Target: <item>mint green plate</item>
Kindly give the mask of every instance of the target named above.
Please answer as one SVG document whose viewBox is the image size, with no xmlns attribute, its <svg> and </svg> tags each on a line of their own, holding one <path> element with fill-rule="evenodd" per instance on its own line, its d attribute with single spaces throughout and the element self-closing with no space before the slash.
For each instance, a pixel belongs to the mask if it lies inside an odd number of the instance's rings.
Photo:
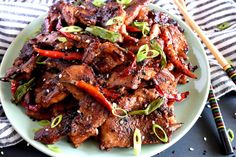
<svg viewBox="0 0 236 157">
<path fill-rule="evenodd" d="M 180 122 L 184 122 L 183 126 L 174 133 L 170 142 L 166 144 L 158 144 L 146 145 L 142 146 L 142 151 L 140 156 L 151 156 L 156 154 L 166 149 L 175 143 L 186 134 L 198 119 L 203 109 L 207 99 L 209 88 L 210 80 L 210 76 L 209 67 L 206 55 L 201 44 L 195 34 L 180 20 L 173 16 L 169 15 L 178 21 L 181 27 L 185 29 L 185 35 L 187 39 L 190 49 L 190 53 L 188 55 L 192 64 L 199 67 L 195 72 L 199 79 L 194 80 L 190 80 L 189 84 L 178 86 L 179 91 L 190 91 L 190 95 L 184 102 L 175 104 L 175 111 L 176 119 Z M 82 157 L 86 156 L 95 157 L 101 156 L 104 157 L 133 156 L 133 152 L 132 148 L 114 149 L 108 152 L 99 150 L 97 142 L 91 140 L 84 143 L 78 148 L 75 148 L 69 143 L 64 139 L 55 144 L 57 146 L 62 150 L 59 154 L 51 151 L 44 145 L 38 142 L 33 140 L 34 135 L 33 128 L 39 128 L 38 124 L 26 116 L 22 108 L 11 103 L 11 96 L 10 87 L 9 83 L 0 82 L 0 96 L 3 108 L 8 118 L 15 129 L 26 141 L 39 150 L 51 156 L 66 157 L 77 157 L 81 156 Z M 20 50 L 23 46 L 26 40 L 35 36 L 41 25 L 43 21 L 43 17 L 40 17 L 28 25 L 17 37 L 12 43 L 9 47 L 6 54 L 3 59 L 1 66 L 0 72 L 0 76 L 4 76 L 5 73 L 9 67 L 11 67 L 14 60 L 18 55 Z M 150 5 L 150 9 L 160 10 L 166 12 L 160 8 L 154 5 Z"/>
</svg>

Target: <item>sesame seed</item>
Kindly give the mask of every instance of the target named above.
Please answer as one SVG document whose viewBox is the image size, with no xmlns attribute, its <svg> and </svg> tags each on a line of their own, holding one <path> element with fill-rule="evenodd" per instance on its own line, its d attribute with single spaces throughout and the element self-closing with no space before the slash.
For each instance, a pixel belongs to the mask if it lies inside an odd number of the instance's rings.
<svg viewBox="0 0 236 157">
<path fill-rule="evenodd" d="M 51 91 L 48 89 L 46 89 L 46 92 L 49 93 Z"/>
<path fill-rule="evenodd" d="M 95 129 L 95 133 L 97 136 L 99 132 L 97 128 Z"/>
<path fill-rule="evenodd" d="M 76 112 L 80 114 L 82 112 L 80 110 L 76 110 L 78 111 Z"/>
<path fill-rule="evenodd" d="M 4 155 L 4 153 L 5 152 L 1 151 L 1 155 Z"/>
<path fill-rule="evenodd" d="M 27 142 L 27 146 L 30 146 L 29 142 L 28 144 Z"/>
<path fill-rule="evenodd" d="M 207 141 L 207 138 L 205 137 L 202 139 L 205 141 Z"/>
<path fill-rule="evenodd" d="M 46 128 L 45 131 L 48 131 L 48 128 Z"/>
<path fill-rule="evenodd" d="M 194 151 L 194 148 L 191 147 L 190 146 L 189 151 Z"/>
<path fill-rule="evenodd" d="M 155 124 L 155 121 L 152 121 L 152 124 Z"/>
<path fill-rule="evenodd" d="M 67 50 L 68 48 L 66 45 L 64 49 Z"/>
<path fill-rule="evenodd" d="M 211 108 L 211 106 L 209 105 L 207 105 L 207 108 Z"/>
<path fill-rule="evenodd" d="M 87 43 L 88 43 L 91 41 L 89 40 L 84 41 Z"/>
<path fill-rule="evenodd" d="M 46 78 L 43 78 L 43 81 L 46 81 Z"/>
<path fill-rule="evenodd" d="M 62 78 L 62 74 L 58 74 L 60 75 L 57 77 Z"/>
<path fill-rule="evenodd" d="M 146 139 L 145 138 L 145 136 L 142 136 L 142 140 Z"/>
</svg>

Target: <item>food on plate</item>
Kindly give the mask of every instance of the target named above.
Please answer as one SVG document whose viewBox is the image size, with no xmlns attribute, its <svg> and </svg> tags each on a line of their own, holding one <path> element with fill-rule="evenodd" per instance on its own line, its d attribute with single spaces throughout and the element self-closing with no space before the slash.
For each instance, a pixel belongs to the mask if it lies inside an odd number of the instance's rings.
<svg viewBox="0 0 236 157">
<path fill-rule="evenodd" d="M 21 50 L 20 55 L 15 60 L 12 66 L 1 80 L 11 82 L 12 101 L 16 104 L 20 104 L 25 109 L 25 113 L 31 118 L 40 122 L 51 121 L 36 131 L 34 139 L 44 144 L 51 145 L 66 136 L 75 147 L 79 147 L 86 140 L 93 137 L 98 141 L 102 150 L 109 150 L 116 147 L 134 147 L 137 154 L 142 144 L 166 143 L 170 141 L 172 133 L 181 126 L 181 122 L 176 122 L 174 114 L 174 103 L 184 101 L 189 94 L 188 90 L 180 94 L 177 89 L 177 84 L 186 84 L 190 78 L 195 80 L 197 76 L 192 72 L 196 69 L 187 59 L 188 45 L 184 35 L 184 31 L 177 22 L 162 12 L 149 10 L 147 6 L 152 0 L 82 0 L 69 3 L 59 1 L 51 7 L 45 19 L 40 33 L 34 38 L 27 41 Z"/>
</svg>

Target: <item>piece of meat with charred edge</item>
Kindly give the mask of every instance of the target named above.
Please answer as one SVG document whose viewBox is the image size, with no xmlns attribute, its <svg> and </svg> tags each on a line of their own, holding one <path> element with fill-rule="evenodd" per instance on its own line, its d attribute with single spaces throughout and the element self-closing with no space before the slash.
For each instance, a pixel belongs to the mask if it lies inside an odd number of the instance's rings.
<svg viewBox="0 0 236 157">
<path fill-rule="evenodd" d="M 125 56 L 126 52 L 122 49 L 116 45 L 109 42 L 105 42 L 100 46 L 100 50 L 101 52 L 94 60 L 93 65 L 100 73 L 104 73 L 109 72 L 117 66 L 123 64 L 125 60 Z"/>
<path fill-rule="evenodd" d="M 62 100 L 68 95 L 65 91 L 64 86 L 59 82 L 59 78 L 58 78 L 57 74 L 46 73 L 43 77 L 44 79 L 38 87 L 36 87 L 35 92 L 35 102 L 38 104 L 42 105 L 42 107 L 46 108 L 50 106 L 50 105 L 58 102 Z"/>
<path fill-rule="evenodd" d="M 157 110 L 147 116 L 143 115 L 135 115 L 127 117 L 122 119 L 117 117 L 111 116 L 109 117 L 101 127 L 100 136 L 101 137 L 100 148 L 103 150 L 108 150 L 115 147 L 132 147 L 133 145 L 133 137 L 134 131 L 137 127 L 141 132 L 142 138 L 142 144 L 146 144 L 161 143 L 161 142 L 155 135 L 152 130 L 152 127 L 153 123 L 160 125 L 165 131 L 167 135 L 169 141 L 172 132 L 171 128 L 169 124 L 168 115 L 162 112 L 164 111 Z"/>
<path fill-rule="evenodd" d="M 132 0 L 131 4 L 125 9 L 126 13 L 126 14 L 125 24 L 127 25 L 131 24 L 138 15 L 140 11 L 143 7 L 149 3 L 150 3 L 154 0 Z"/>
<path fill-rule="evenodd" d="M 76 7 L 74 7 L 74 6 L 70 4 L 66 4 L 62 6 L 61 9 L 62 17 L 63 15 L 64 19 L 68 25 L 76 25 L 74 24 L 78 21 L 77 20 L 75 16 L 76 11 L 77 11 Z"/>
<path fill-rule="evenodd" d="M 178 57 L 177 53 L 174 49 L 173 45 L 173 41 L 170 31 L 169 31 L 167 26 L 162 26 L 161 29 L 161 37 L 164 41 L 165 46 L 164 47 L 164 51 L 166 55 L 170 61 L 180 73 L 182 73 L 192 78 L 197 78 L 197 76 L 190 71 L 186 65 L 184 65 Z"/>
<path fill-rule="evenodd" d="M 166 69 L 161 70 L 158 74 L 157 72 L 157 74 L 153 79 L 156 85 L 157 84 L 159 86 L 161 91 L 168 94 L 177 94 L 177 88 L 176 90 L 177 85 L 177 81 L 174 76 L 175 75 L 173 75 Z"/>
<path fill-rule="evenodd" d="M 57 126 L 53 128 L 51 128 L 51 125 L 45 127 L 39 130 L 35 133 L 34 140 L 38 141 L 45 144 L 52 144 L 56 142 L 62 138 L 62 137 L 67 135 L 69 134 L 71 130 L 71 126 L 72 120 L 76 117 L 77 113 L 76 111 L 70 111 L 72 112 L 68 112 L 62 115 L 62 119 L 60 123 Z"/>
<path fill-rule="evenodd" d="M 98 56 L 101 52 L 99 48 L 101 44 L 99 43 L 101 42 L 92 42 L 88 47 L 84 49 L 84 53 L 82 58 L 82 62 L 86 64 L 91 64 L 96 56 Z"/>
<path fill-rule="evenodd" d="M 109 2 L 104 5 L 105 6 L 100 7 L 96 15 L 98 19 L 98 23 L 105 28 L 109 30 L 114 32 L 118 32 L 120 29 L 120 28 L 124 23 L 126 15 L 126 13 L 123 9 L 123 6 L 118 3 L 114 2 Z M 112 18 L 117 21 L 114 21 L 114 24 L 108 25 L 107 24 L 108 21 Z M 118 17 L 120 17 L 117 19 L 115 19 L 114 18 Z"/>
<path fill-rule="evenodd" d="M 92 136 L 96 136 L 99 134 L 98 129 L 105 121 L 108 116 L 108 110 L 102 105 L 97 102 L 91 97 L 88 95 L 83 95 L 83 97 L 81 96 L 82 99 L 79 99 L 80 107 L 78 111 L 77 112 L 79 113 L 78 116 L 73 119 L 71 126 L 71 132 L 69 136 L 72 143 L 77 147 L 83 142 Z"/>
<path fill-rule="evenodd" d="M 108 88 L 121 87 L 125 87 L 129 89 L 137 89 L 139 85 L 141 82 L 141 80 L 137 74 L 124 75 L 120 72 L 113 72 L 107 83 Z"/>
<path fill-rule="evenodd" d="M 159 35 L 161 32 L 159 28 L 159 24 L 153 24 L 150 31 L 150 40 L 154 39 L 155 38 L 159 37 Z"/>
<path fill-rule="evenodd" d="M 172 42 L 174 49 L 177 53 L 179 57 L 181 57 L 186 60 L 187 58 L 187 54 L 186 54 L 188 51 L 188 45 L 186 40 L 183 34 L 179 31 L 178 27 L 177 27 L 173 25 L 169 25 L 168 28 L 169 31 L 172 37 Z"/>
<path fill-rule="evenodd" d="M 59 70 L 57 71 L 61 72 L 66 68 L 70 66 L 71 66 L 72 63 L 67 61 L 67 60 L 58 59 L 48 58 L 47 58 L 44 62 L 46 66 L 47 71 L 54 70 Z"/>
<path fill-rule="evenodd" d="M 10 78 L 14 77 L 14 75 L 22 74 L 19 79 L 25 79 L 30 78 L 32 72 L 36 65 L 36 56 L 33 51 L 31 42 L 30 41 L 26 43 L 20 51 L 20 55 L 14 60 L 13 67 L 9 68 L 6 73 L 5 76 L 6 78 Z M 22 76 L 23 75 L 25 76 Z"/>
<path fill-rule="evenodd" d="M 90 3 L 85 3 L 81 5 L 76 7 L 75 17 L 77 18 L 78 22 L 79 23 L 83 25 L 88 26 L 95 25 L 97 21 L 97 15 L 96 17 L 97 8 L 95 7 L 89 2 Z"/>
<path fill-rule="evenodd" d="M 62 78 L 61 76 L 60 82 L 68 82 L 68 83 L 72 80 L 82 80 L 84 81 L 92 84 L 95 83 L 95 79 L 93 69 L 89 66 L 85 64 L 81 64 L 83 65 L 73 65 L 65 69 L 64 70 L 61 74 Z"/>
</svg>

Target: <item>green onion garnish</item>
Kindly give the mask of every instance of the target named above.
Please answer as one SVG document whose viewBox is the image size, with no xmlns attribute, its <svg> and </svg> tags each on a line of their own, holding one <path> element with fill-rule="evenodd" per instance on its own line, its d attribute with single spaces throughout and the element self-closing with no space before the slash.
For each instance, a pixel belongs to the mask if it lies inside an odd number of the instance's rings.
<svg viewBox="0 0 236 157">
<path fill-rule="evenodd" d="M 113 107 L 112 112 L 113 115 L 117 117 L 122 118 L 127 117 L 128 114 L 127 111 L 121 108 L 115 107 Z"/>
<path fill-rule="evenodd" d="M 164 99 L 163 98 L 159 98 L 155 100 L 150 103 L 145 110 L 137 110 L 129 112 L 128 115 L 148 115 L 150 114 L 158 108 L 164 103 Z"/>
<path fill-rule="evenodd" d="M 58 40 L 59 41 L 63 43 L 67 42 L 67 39 L 64 37 L 59 37 L 57 38 Z"/>
<path fill-rule="evenodd" d="M 58 115 L 57 117 L 53 119 L 51 124 L 51 128 L 55 128 L 58 124 L 59 125 L 62 120 L 62 115 Z"/>
<path fill-rule="evenodd" d="M 225 22 L 216 26 L 219 30 L 224 30 L 230 27 L 230 23 L 229 22 Z"/>
<path fill-rule="evenodd" d="M 93 0 L 92 4 L 97 7 L 100 7 L 104 5 L 106 0 Z"/>
<path fill-rule="evenodd" d="M 138 29 L 142 30 L 143 37 L 144 36 L 145 36 L 150 32 L 150 28 L 148 23 L 146 22 L 134 22 L 134 24 L 133 22 L 134 26 L 138 27 Z"/>
<path fill-rule="evenodd" d="M 50 150 L 54 152 L 59 153 L 61 152 L 61 149 L 59 147 L 52 145 L 47 145 L 47 146 Z"/>
<path fill-rule="evenodd" d="M 14 95 L 13 102 L 17 104 L 17 103 L 21 102 L 21 101 L 26 93 L 30 90 L 34 82 L 35 78 L 32 78 L 32 79 L 28 81 L 28 82 L 21 85 L 16 89 L 16 91 Z"/>
<path fill-rule="evenodd" d="M 38 120 L 38 124 L 41 126 L 46 126 L 50 124 L 50 121 L 48 120 L 40 120 L 39 122 Z"/>
<path fill-rule="evenodd" d="M 81 27 L 77 26 L 66 26 L 68 27 L 64 27 L 60 29 L 60 31 L 65 32 L 71 33 L 74 32 L 81 32 L 83 29 Z"/>
<path fill-rule="evenodd" d="M 89 26 L 91 27 L 87 27 L 85 30 L 88 32 L 89 32 L 95 36 L 97 36 L 103 39 L 108 40 L 112 42 L 114 42 L 118 41 L 121 36 L 119 33 L 110 31 L 101 27 L 95 26 Z"/>
<path fill-rule="evenodd" d="M 140 62 L 148 58 L 154 58 L 158 56 L 159 54 L 159 52 L 155 50 L 150 50 L 148 44 L 144 44 L 146 45 L 143 45 L 140 47 L 136 56 L 137 58 L 137 62 Z M 151 56 L 149 52 L 153 53 L 151 54 Z"/>
<path fill-rule="evenodd" d="M 133 0 L 116 0 L 117 3 L 125 5 L 129 5 L 132 1 Z"/>
<path fill-rule="evenodd" d="M 157 124 L 153 124 L 152 128 L 153 130 L 153 131 L 158 139 L 165 143 L 168 142 L 168 137 L 165 131 L 161 126 Z M 157 130 L 161 131 L 163 135 L 163 137 L 161 137 L 158 135 Z"/>
<path fill-rule="evenodd" d="M 122 22 L 123 21 L 123 17 L 121 16 L 117 16 L 113 18 L 112 18 L 107 21 L 105 25 L 107 26 L 115 24 L 118 24 Z"/>
<path fill-rule="evenodd" d="M 230 141 L 231 143 L 234 139 L 234 133 L 232 129 L 229 129 L 227 130 Z"/>
<path fill-rule="evenodd" d="M 136 156 L 140 154 L 141 150 L 142 141 L 141 137 L 141 133 L 139 129 L 136 128 L 133 135 L 133 147 L 134 153 Z"/>
<path fill-rule="evenodd" d="M 167 62 L 166 60 L 166 56 L 164 52 L 161 47 L 155 39 L 153 39 L 149 42 L 151 43 L 151 48 L 157 51 L 157 53 L 158 51 L 161 56 L 161 69 L 162 69 L 166 66 Z"/>
</svg>

